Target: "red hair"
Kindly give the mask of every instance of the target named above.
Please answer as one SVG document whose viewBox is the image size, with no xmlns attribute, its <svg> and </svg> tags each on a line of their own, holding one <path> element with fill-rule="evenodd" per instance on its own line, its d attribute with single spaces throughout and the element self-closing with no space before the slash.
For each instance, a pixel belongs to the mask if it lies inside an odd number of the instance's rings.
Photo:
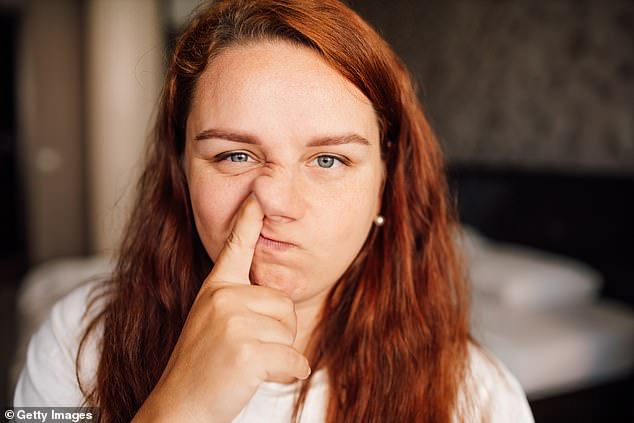
<svg viewBox="0 0 634 423">
<path fill-rule="evenodd" d="M 100 360 L 95 388 L 87 394 L 89 404 L 100 406 L 103 422 L 130 421 L 158 381 L 171 354 L 200 285 L 212 267 L 194 226 L 187 185 L 180 163 L 185 141 L 185 124 L 198 78 L 218 53 L 234 44 L 280 39 L 317 51 L 323 59 L 359 88 L 374 105 L 381 128 L 381 146 L 386 178 L 381 202 L 385 225 L 373 228 L 358 256 L 330 292 L 307 352 L 312 369 L 325 369 L 329 377 L 328 422 L 450 422 L 456 413 L 458 396 L 466 374 L 469 341 L 467 289 L 462 267 L 452 239 L 456 221 L 448 197 L 440 148 L 418 102 L 409 74 L 391 49 L 359 16 L 336 0 L 227 0 L 201 9 L 178 39 L 170 62 L 148 161 L 139 184 L 139 196 L 121 248 L 118 266 L 108 284 L 108 305 L 90 327 L 84 338 L 99 325 L 103 326 Z M 295 409 L 295 417 L 299 416 L 311 379 L 303 384 Z"/>
</svg>

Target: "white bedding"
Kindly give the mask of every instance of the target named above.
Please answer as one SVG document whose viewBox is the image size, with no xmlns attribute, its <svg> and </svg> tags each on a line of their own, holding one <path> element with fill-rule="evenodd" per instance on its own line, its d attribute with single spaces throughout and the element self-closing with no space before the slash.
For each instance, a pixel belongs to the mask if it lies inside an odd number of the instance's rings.
<svg viewBox="0 0 634 423">
<path fill-rule="evenodd" d="M 597 298 L 603 281 L 600 273 L 585 263 L 571 258 L 537 249 L 515 244 L 497 242 L 487 239 L 471 228 L 465 228 L 464 237 L 460 240 L 469 266 L 469 273 L 475 291 L 491 300 L 508 308 L 537 311 L 593 301 Z"/>
<path fill-rule="evenodd" d="M 517 377 L 530 399 L 536 399 L 564 393 L 630 374 L 634 371 L 634 310 L 624 305 L 598 297 L 602 276 L 587 264 L 565 257 L 516 245 L 492 241 L 470 228 L 466 228 L 464 237 L 460 240 L 469 263 L 474 295 L 472 318 L 472 330 L 475 337 L 505 363 Z"/>
<path fill-rule="evenodd" d="M 474 302 L 472 329 L 476 338 L 495 354 L 516 376 L 531 400 L 586 387 L 617 377 L 625 375 L 634 370 L 634 312 L 625 306 L 606 300 L 601 300 L 591 304 L 582 304 L 543 311 L 539 313 L 512 310 L 478 297 Z"/>
</svg>

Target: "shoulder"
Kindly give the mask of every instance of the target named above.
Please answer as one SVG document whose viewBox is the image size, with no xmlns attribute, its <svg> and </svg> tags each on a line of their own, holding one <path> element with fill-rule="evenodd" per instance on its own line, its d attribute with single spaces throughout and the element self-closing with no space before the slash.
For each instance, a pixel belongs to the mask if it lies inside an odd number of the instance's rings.
<svg viewBox="0 0 634 423">
<path fill-rule="evenodd" d="M 103 307 L 102 301 L 97 296 L 104 282 L 92 281 L 79 286 L 56 303 L 52 308 L 47 318 L 30 340 L 27 352 L 25 365 L 20 375 L 15 391 L 14 402 L 15 406 L 78 406 L 83 402 L 84 398 L 77 380 L 76 358 L 80 343 L 88 325 Z M 79 373 L 83 386 L 90 386 L 98 365 L 98 335 L 94 333 L 86 342 L 80 361 Z M 95 302 L 93 306 L 88 306 L 94 298 Z"/>
<path fill-rule="evenodd" d="M 492 423 L 512 422 L 521 423 L 533 423 L 534 420 L 524 392 L 518 381 L 498 359 L 482 347 L 470 343 L 469 348 L 469 362 L 465 382 L 459 397 L 460 410 L 470 410 L 470 414 L 474 414 L 474 421 L 480 421 Z"/>
</svg>

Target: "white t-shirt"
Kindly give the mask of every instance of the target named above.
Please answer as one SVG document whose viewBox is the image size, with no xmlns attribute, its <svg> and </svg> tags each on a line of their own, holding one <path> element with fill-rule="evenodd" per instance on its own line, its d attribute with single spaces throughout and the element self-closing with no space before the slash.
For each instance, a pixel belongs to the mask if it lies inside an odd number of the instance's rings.
<svg viewBox="0 0 634 423">
<path fill-rule="evenodd" d="M 16 389 L 14 399 L 14 406 L 80 406 L 84 399 L 76 379 L 75 362 L 77 350 L 87 319 L 83 318 L 93 283 L 79 287 L 58 302 L 53 308 L 48 318 L 34 335 L 29 344 L 25 366 L 21 373 Z M 494 363 L 478 348 L 470 347 L 470 375 L 464 386 L 475 394 L 476 421 L 495 423 L 532 423 L 533 418 L 524 393 L 517 381 L 501 363 Z M 233 422 L 237 423 L 268 422 L 289 422 L 295 398 L 296 384 L 267 383 L 261 384 L 249 402 Z M 301 423 L 323 423 L 326 408 L 328 382 L 326 372 L 320 371 L 313 376 L 312 386 L 308 394 L 302 415 Z M 80 377 L 85 386 L 90 386 L 96 373 L 99 357 L 95 337 L 88 342 L 80 364 Z M 90 316 L 94 315 L 98 307 L 94 307 Z"/>
</svg>

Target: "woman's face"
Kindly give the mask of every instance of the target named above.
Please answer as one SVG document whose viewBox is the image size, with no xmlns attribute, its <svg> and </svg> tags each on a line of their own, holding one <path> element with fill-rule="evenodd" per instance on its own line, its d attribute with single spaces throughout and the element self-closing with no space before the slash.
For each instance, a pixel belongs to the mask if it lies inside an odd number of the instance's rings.
<svg viewBox="0 0 634 423">
<path fill-rule="evenodd" d="M 235 214 L 246 197 L 253 192 L 260 203 L 264 216 L 261 236 L 256 247 L 250 275 L 252 283 L 282 290 L 297 302 L 319 299 L 325 295 L 352 262 L 366 239 L 375 217 L 379 212 L 383 170 L 380 154 L 378 122 L 373 107 L 364 95 L 312 50 L 284 42 L 259 42 L 228 48 L 210 63 L 197 84 L 187 122 L 185 164 L 196 227 L 206 250 L 212 260 L 216 260 L 231 229 Z"/>
</svg>

